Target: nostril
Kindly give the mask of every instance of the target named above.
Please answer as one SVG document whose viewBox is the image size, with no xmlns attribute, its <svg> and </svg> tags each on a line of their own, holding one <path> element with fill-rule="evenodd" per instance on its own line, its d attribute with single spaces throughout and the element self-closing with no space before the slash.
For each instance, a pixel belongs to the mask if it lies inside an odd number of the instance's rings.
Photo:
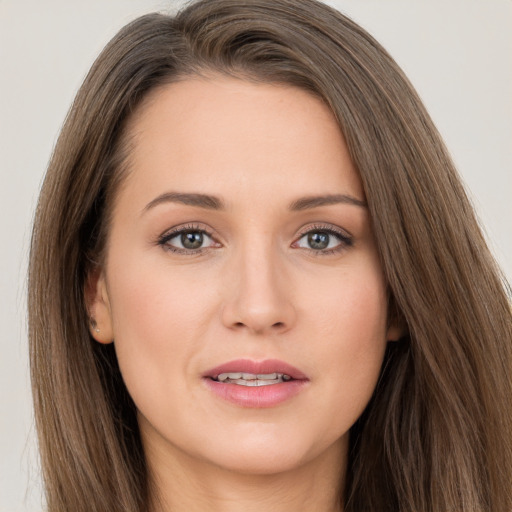
<svg viewBox="0 0 512 512">
<path fill-rule="evenodd" d="M 277 322 L 271 325 L 271 329 L 278 329 L 276 330 L 282 329 L 285 327 L 285 323 L 283 322 Z M 233 324 L 233 327 L 238 329 L 243 328 L 247 326 L 244 322 L 237 322 Z"/>
</svg>

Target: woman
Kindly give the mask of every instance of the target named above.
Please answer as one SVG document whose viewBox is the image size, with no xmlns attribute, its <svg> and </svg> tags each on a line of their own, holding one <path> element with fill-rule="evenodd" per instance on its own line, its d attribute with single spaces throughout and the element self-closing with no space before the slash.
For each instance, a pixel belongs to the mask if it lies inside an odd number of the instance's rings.
<svg viewBox="0 0 512 512">
<path fill-rule="evenodd" d="M 498 511 L 512 508 L 511 383 L 511 317 L 503 282 L 481 235 L 465 193 L 436 130 L 409 83 L 387 53 L 360 27 L 325 5 L 309 0 L 211 0 L 192 4 L 175 17 L 148 14 L 127 26 L 110 42 L 95 63 L 76 98 L 57 145 L 42 191 L 34 228 L 29 285 L 31 357 L 36 416 L 49 510 L 221 510 L 430 511 Z"/>
</svg>

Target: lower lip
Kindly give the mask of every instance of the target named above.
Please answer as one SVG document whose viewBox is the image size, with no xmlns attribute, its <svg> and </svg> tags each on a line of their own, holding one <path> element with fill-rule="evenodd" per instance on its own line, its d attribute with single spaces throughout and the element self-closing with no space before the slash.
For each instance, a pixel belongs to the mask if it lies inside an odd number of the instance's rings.
<svg viewBox="0 0 512 512">
<path fill-rule="evenodd" d="M 209 378 L 205 378 L 204 380 L 208 388 L 215 394 L 221 398 L 238 406 L 248 408 L 268 408 L 276 406 L 290 399 L 298 394 L 304 387 L 308 380 L 294 380 L 271 385 L 257 386 L 246 386 L 234 384 L 228 384 L 215 381 Z"/>
</svg>

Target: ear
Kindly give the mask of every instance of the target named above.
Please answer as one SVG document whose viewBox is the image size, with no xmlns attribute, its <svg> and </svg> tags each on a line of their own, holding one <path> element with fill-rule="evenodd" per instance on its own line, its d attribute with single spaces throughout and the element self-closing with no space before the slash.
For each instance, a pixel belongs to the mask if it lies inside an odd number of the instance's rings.
<svg viewBox="0 0 512 512">
<path fill-rule="evenodd" d="M 408 334 L 408 326 L 402 313 L 396 303 L 396 302 L 389 291 L 388 302 L 388 321 L 386 339 L 389 342 L 396 342 Z"/>
<path fill-rule="evenodd" d="M 394 342 L 398 341 L 404 336 L 407 334 L 407 329 L 406 329 L 402 326 L 395 324 L 389 326 L 387 331 L 386 338 L 388 342 Z"/>
<path fill-rule="evenodd" d="M 96 268 L 89 273 L 86 284 L 85 291 L 85 298 L 90 320 L 89 327 L 90 332 L 93 338 L 100 343 L 107 344 L 112 343 L 114 338 L 113 331 L 113 325 L 110 305 L 105 275 L 102 269 Z"/>
</svg>

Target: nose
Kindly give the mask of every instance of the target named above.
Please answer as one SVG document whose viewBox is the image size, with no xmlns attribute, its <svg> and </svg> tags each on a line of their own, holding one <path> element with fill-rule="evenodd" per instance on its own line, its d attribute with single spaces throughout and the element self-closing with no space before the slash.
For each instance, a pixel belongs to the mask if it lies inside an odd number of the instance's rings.
<svg viewBox="0 0 512 512">
<path fill-rule="evenodd" d="M 222 312 L 222 322 L 228 328 L 260 335 L 283 333 L 293 327 L 296 319 L 296 310 L 293 303 L 293 287 L 287 278 L 286 263 L 278 255 L 273 253 L 272 248 L 254 250 L 254 244 L 231 262 L 230 269 L 226 273 L 227 283 L 225 291 L 226 298 Z"/>
</svg>

